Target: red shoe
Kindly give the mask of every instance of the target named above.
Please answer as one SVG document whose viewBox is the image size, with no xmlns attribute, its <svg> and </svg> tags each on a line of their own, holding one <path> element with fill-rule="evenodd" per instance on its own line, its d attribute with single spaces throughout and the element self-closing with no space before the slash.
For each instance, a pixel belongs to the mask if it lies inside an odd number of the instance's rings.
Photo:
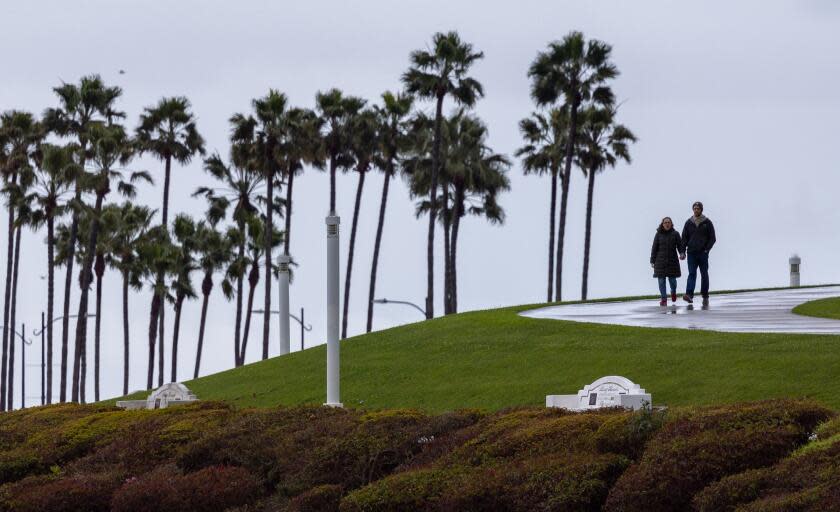
<svg viewBox="0 0 840 512">
<path fill-rule="evenodd" d="M 676 292 L 672 292 L 671 295 L 671 299 L 672 303 L 675 303 L 677 301 L 677 297 Z"/>
<path fill-rule="evenodd" d="M 667 299 L 664 298 L 660 300 L 660 306 L 664 307 L 667 306 Z"/>
<path fill-rule="evenodd" d="M 689 303 L 693 303 L 693 297 L 687 294 L 686 294 L 682 297 L 683 299 L 683 300 Z"/>
</svg>

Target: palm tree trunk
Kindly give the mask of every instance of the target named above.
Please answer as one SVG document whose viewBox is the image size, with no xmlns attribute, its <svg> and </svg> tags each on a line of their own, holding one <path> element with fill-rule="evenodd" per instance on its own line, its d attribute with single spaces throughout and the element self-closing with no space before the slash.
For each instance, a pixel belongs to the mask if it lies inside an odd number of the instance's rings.
<svg viewBox="0 0 840 512">
<path fill-rule="evenodd" d="M 129 277 L 128 270 L 123 270 L 122 273 L 123 278 L 122 289 L 123 317 L 124 356 L 123 396 L 128 394 L 129 366 L 129 317 L 128 310 L 129 288 Z"/>
<path fill-rule="evenodd" d="M 203 300 L 199 328 L 199 332 L 194 373 L 194 379 L 198 378 L 203 345 L 207 311 L 209 300 L 209 296 L 212 290 L 213 285 L 212 278 L 212 272 L 206 272 L 202 285 Z"/>
<path fill-rule="evenodd" d="M 393 162 L 389 161 L 388 166 L 385 173 L 377 228 L 375 242 L 370 281 L 367 318 L 366 332 L 372 332 L 373 305 L 374 303 L 376 278 L 379 254 L 383 230 L 390 178 L 393 171 Z"/>
<path fill-rule="evenodd" d="M 6 411 L 6 390 L 8 366 L 9 336 L 11 328 L 9 324 L 9 316 L 11 304 L 11 291 L 13 275 L 14 245 L 14 207 L 9 204 L 8 237 L 7 262 L 5 289 L 3 328 L 2 366 L 0 378 L 0 411 Z M 16 181 L 16 174 L 13 174 L 11 182 L 13 186 Z"/>
<path fill-rule="evenodd" d="M 174 306 L 175 312 L 173 331 L 172 351 L 171 372 L 171 382 L 177 382 L 177 355 L 179 336 L 181 313 L 185 295 L 181 292 L 179 292 Z"/>
<path fill-rule="evenodd" d="M 16 304 L 19 273 L 20 241 L 21 237 L 21 225 L 15 229 L 15 239 L 14 262 L 10 318 L 11 325 L 9 353 L 8 374 L 8 395 L 7 402 L 9 411 L 13 408 L 14 374 L 15 339 L 16 319 Z"/>
<path fill-rule="evenodd" d="M 86 348 L 88 302 L 93 263 L 95 255 L 99 229 L 99 216 L 102 208 L 103 194 L 98 193 L 92 218 L 87 250 L 81 271 L 81 294 L 78 311 L 76 328 L 75 349 L 72 394 L 72 402 L 84 401 L 85 383 L 80 373 L 80 364 Z"/>
<path fill-rule="evenodd" d="M 342 330 L 341 339 L 345 339 L 347 335 L 348 314 L 351 280 L 355 243 L 360 205 L 366 172 L 364 168 L 358 168 L 359 178 L 357 187 L 351 231 L 349 251 L 347 262 L 344 292 L 344 299 L 342 321 Z"/>
<path fill-rule="evenodd" d="M 441 187 L 442 203 L 442 209 L 441 213 L 443 221 L 444 231 L 444 314 L 447 315 L 451 313 L 451 268 L 450 264 L 451 260 L 451 231 L 452 213 L 449 207 L 449 192 L 447 184 Z"/>
<path fill-rule="evenodd" d="M 247 305 L 247 309 L 245 317 L 245 323 L 241 351 L 238 357 L 237 366 L 242 366 L 244 364 L 252 314 L 253 308 L 254 292 L 259 280 L 259 265 L 257 259 L 255 258 L 250 272 L 249 273 L 249 289 Z"/>
<path fill-rule="evenodd" d="M 153 383 L 155 360 L 155 350 L 157 333 L 159 321 L 160 301 L 161 301 L 160 294 L 155 290 L 150 308 L 149 337 L 148 369 L 147 374 L 147 390 L 152 389 Z"/>
<path fill-rule="evenodd" d="M 241 340 L 242 314 L 244 286 L 244 268 L 237 277 L 237 298 L 235 324 L 235 366 L 239 366 L 239 355 L 241 351 Z M 237 222 L 241 239 L 238 252 L 238 260 L 240 263 L 244 262 L 245 246 L 245 224 L 242 219 Z"/>
<path fill-rule="evenodd" d="M 589 169 L 589 179 L 587 197 L 585 236 L 584 255 L 582 281 L 582 287 L 581 296 L 582 300 L 587 300 L 590 250 L 591 238 L 591 226 L 595 179 L 596 174 L 594 169 Z"/>
<path fill-rule="evenodd" d="M 557 187 L 558 169 L 553 165 L 552 171 L 550 218 L 548 260 L 548 279 L 547 302 L 553 301 L 554 259 L 554 252 L 556 211 Z"/>
<path fill-rule="evenodd" d="M 272 251 L 273 223 L 272 219 L 273 215 L 273 174 L 267 175 L 267 188 L 266 223 L 264 237 L 264 256 L 265 272 L 266 278 L 264 288 L 264 302 L 262 352 L 262 359 L 264 360 L 268 358 L 271 312 L 271 290 L 272 274 L 271 270 L 272 262 Z"/>
<path fill-rule="evenodd" d="M 102 284 L 105 268 L 104 254 L 96 254 L 95 272 L 97 277 L 96 288 L 96 300 L 95 338 L 94 361 L 94 399 L 98 403 L 100 394 L 100 358 L 101 322 L 102 310 L 101 306 L 102 296 Z"/>
<path fill-rule="evenodd" d="M 568 197 L 571 175 L 571 171 L 577 127 L 577 120 L 579 100 L 576 96 L 571 109 L 569 135 L 567 139 L 565 162 L 565 167 L 561 184 L 561 198 L 560 219 L 558 231 L 555 288 L 555 301 L 562 301 L 562 274 L 564 242 L 565 229 L 568 201 Z M 576 84 L 571 85 L 576 89 Z"/>
<path fill-rule="evenodd" d="M 162 386 L 164 382 L 164 351 L 165 317 L 166 295 L 164 290 L 161 297 L 160 304 L 158 324 L 158 387 Z"/>
<path fill-rule="evenodd" d="M 70 303 L 73 279 L 73 269 L 75 258 L 75 248 L 78 235 L 78 213 L 75 208 L 72 213 L 70 234 L 68 242 L 68 253 L 66 259 L 66 270 L 64 294 L 62 326 L 61 366 L 60 387 L 60 403 L 66 402 L 67 386 L 68 360 Z M 75 200 L 77 204 L 81 202 L 81 187 L 76 185 Z M 84 155 L 84 145 L 81 152 Z M 82 161 L 82 167 L 85 161 Z"/>
<path fill-rule="evenodd" d="M 432 158 L 432 168 L 430 188 L 430 201 L 429 222 L 427 240 L 427 285 L 426 310 L 426 318 L 430 319 L 434 317 L 434 234 L 436 215 L 436 198 L 438 183 L 438 169 L 440 157 L 442 117 L 443 95 L 438 95 L 437 99 L 434 132 L 434 136 Z"/>
<path fill-rule="evenodd" d="M 291 165 L 289 166 L 288 175 L 286 196 L 285 215 L 284 249 L 284 255 L 290 255 L 290 246 L 291 218 L 292 214 L 292 192 L 293 188 L 294 172 Z"/>
<path fill-rule="evenodd" d="M 456 191 L 454 210 L 454 216 L 452 229 L 451 256 L 450 266 L 451 268 L 451 312 L 454 314 L 458 312 L 457 289 L 457 250 L 461 219 L 464 215 L 464 208 L 465 196 L 464 185 L 461 184 Z"/>
<path fill-rule="evenodd" d="M 47 339 L 46 396 L 46 404 L 52 404 L 53 352 L 53 327 L 52 329 L 54 310 L 54 250 L 55 246 L 54 227 L 54 218 L 51 212 L 47 218 L 47 228 L 48 278 L 47 319 Z"/>
</svg>

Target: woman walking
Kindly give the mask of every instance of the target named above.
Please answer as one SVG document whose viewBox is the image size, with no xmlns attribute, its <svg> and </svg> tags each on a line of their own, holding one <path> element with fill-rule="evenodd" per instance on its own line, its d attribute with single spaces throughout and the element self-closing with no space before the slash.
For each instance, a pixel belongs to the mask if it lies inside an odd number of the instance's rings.
<svg viewBox="0 0 840 512">
<path fill-rule="evenodd" d="M 660 294 L 660 306 L 667 306 L 666 277 L 670 286 L 671 298 L 672 302 L 676 302 L 677 278 L 681 276 L 679 260 L 685 259 L 685 248 L 681 236 L 674 228 L 670 217 L 665 217 L 656 231 L 651 250 L 650 264 L 654 271 L 653 277 L 658 278 Z"/>
</svg>

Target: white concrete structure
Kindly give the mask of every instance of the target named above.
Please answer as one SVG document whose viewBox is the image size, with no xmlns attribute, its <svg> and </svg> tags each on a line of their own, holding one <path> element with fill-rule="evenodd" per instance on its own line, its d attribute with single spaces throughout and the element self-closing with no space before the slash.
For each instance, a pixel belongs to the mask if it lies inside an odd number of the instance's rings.
<svg viewBox="0 0 840 512">
<path fill-rule="evenodd" d="M 289 265 L 292 259 L 287 255 L 282 255 L 278 257 L 279 269 L 279 305 L 280 355 L 285 355 L 290 353 L 290 326 L 289 303 L 289 292 L 290 274 Z"/>
<path fill-rule="evenodd" d="M 800 271 L 801 259 L 798 255 L 794 254 L 789 260 L 790 270 L 790 287 L 797 288 L 795 287 L 800 287 Z"/>
<path fill-rule="evenodd" d="M 332 212 L 326 219 L 327 233 L 327 400 L 324 405 L 332 407 L 343 407 L 340 398 L 339 311 L 339 230 L 340 218 Z"/>
<path fill-rule="evenodd" d="M 591 384 L 584 386 L 576 395 L 546 395 L 546 407 L 555 407 L 573 410 L 583 410 L 596 409 L 604 407 L 621 407 L 636 410 L 652 406 L 652 398 L 645 390 L 625 377 L 617 376 L 607 376 L 598 379 Z"/>
<path fill-rule="evenodd" d="M 143 400 L 135 400 L 119 401 L 116 403 L 117 407 L 123 408 L 128 410 L 143 409 L 161 409 L 169 406 L 190 403 L 197 401 L 197 397 L 184 385 L 180 383 L 170 383 L 162 386 L 151 393 L 147 399 Z"/>
</svg>

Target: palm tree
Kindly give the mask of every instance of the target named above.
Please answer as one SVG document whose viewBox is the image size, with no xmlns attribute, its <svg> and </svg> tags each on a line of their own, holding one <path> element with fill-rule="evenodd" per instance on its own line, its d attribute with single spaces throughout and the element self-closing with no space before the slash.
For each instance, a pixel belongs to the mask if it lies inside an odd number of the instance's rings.
<svg viewBox="0 0 840 512">
<path fill-rule="evenodd" d="M 73 158 L 77 151 L 74 145 L 60 146 L 41 144 L 36 153 L 36 164 L 34 170 L 34 180 L 31 194 L 32 200 L 37 206 L 32 218 L 33 226 L 39 227 L 45 224 L 47 229 L 47 271 L 46 376 L 46 389 L 45 396 L 47 405 L 52 403 L 53 376 L 53 336 L 55 268 L 55 221 L 63 216 L 68 208 L 67 195 L 71 192 L 77 176 L 81 170 Z"/>
<path fill-rule="evenodd" d="M 293 185 L 295 176 L 302 173 L 305 165 L 312 165 L 319 169 L 323 169 L 324 164 L 323 146 L 319 136 L 323 122 L 312 110 L 299 108 L 289 110 L 286 131 L 286 143 L 283 149 L 283 175 L 286 181 L 284 255 L 290 255 L 290 241 Z"/>
<path fill-rule="evenodd" d="M 168 212 L 171 168 L 173 160 L 182 165 L 187 165 L 196 154 L 205 155 L 204 141 L 197 130 L 195 117 L 192 112 L 189 100 L 184 97 L 161 98 L 155 106 L 145 108 L 136 131 L 136 141 L 141 154 L 149 153 L 164 163 L 164 183 L 162 209 L 162 225 L 168 229 Z M 159 312 L 159 384 L 163 383 L 165 307 L 162 303 Z M 163 275 L 157 277 L 162 281 Z"/>
<path fill-rule="evenodd" d="M 199 268 L 195 259 L 195 255 L 199 241 L 197 237 L 197 230 L 195 222 L 187 215 L 181 214 L 175 217 L 172 231 L 176 242 L 175 249 L 175 278 L 171 286 L 174 292 L 175 300 L 174 306 L 175 314 L 173 331 L 171 373 L 171 382 L 177 382 L 177 353 L 179 337 L 181 314 L 184 301 L 188 298 L 195 298 L 196 294 L 192 284 L 191 273 Z"/>
<path fill-rule="evenodd" d="M 213 288 L 213 275 L 224 267 L 232 259 L 232 240 L 216 230 L 214 226 L 201 222 L 196 227 L 197 252 L 199 256 L 198 265 L 204 273 L 201 289 L 203 298 L 199 329 L 194 378 L 198 378 L 204 338 L 206 318 L 210 294 Z M 222 289 L 225 297 L 229 299 L 233 293 L 232 286 L 226 277 L 222 283 Z"/>
<path fill-rule="evenodd" d="M 366 175 L 370 169 L 378 155 L 379 145 L 379 121 L 377 113 L 373 110 L 368 109 L 353 117 L 349 124 L 351 136 L 348 141 L 351 155 L 355 163 L 355 169 L 359 176 L 356 193 L 346 269 L 342 323 L 342 339 L 347 337 L 348 312 L 355 242 L 362 194 Z"/>
<path fill-rule="evenodd" d="M 336 211 L 336 174 L 339 169 L 347 169 L 353 164 L 352 159 L 349 155 L 348 140 L 350 136 L 348 126 L 349 120 L 359 112 L 365 105 L 365 100 L 354 96 L 344 96 L 340 90 L 334 88 L 324 92 L 317 92 L 316 97 L 316 108 L 321 119 L 321 124 L 325 130 L 323 137 L 323 148 L 329 160 L 330 184 L 330 215 L 334 215 Z"/>
<path fill-rule="evenodd" d="M 440 161 L 442 111 L 444 99 L 449 95 L 458 103 L 468 107 L 474 105 L 477 99 L 483 96 L 483 86 L 476 80 L 466 75 L 475 62 L 483 57 L 483 53 L 474 51 L 472 45 L 461 40 L 457 32 L 450 32 L 446 34 L 437 33 L 433 36 L 432 50 L 416 50 L 410 54 L 411 66 L 404 74 L 402 78 L 408 92 L 436 102 L 431 178 L 429 190 L 429 221 L 427 251 L 427 283 L 426 318 L 434 318 L 434 232 L 437 203 L 436 199 Z"/>
<path fill-rule="evenodd" d="M 260 261 L 264 251 L 263 242 L 265 238 L 264 232 L 266 224 L 261 216 L 255 215 L 248 219 L 246 232 L 247 246 L 247 256 L 244 262 L 244 267 L 249 269 L 248 277 L 249 289 L 241 350 L 238 357 L 237 366 L 244 366 L 253 308 L 254 293 L 260 278 Z M 282 242 L 282 234 L 275 229 L 270 239 L 273 247 Z M 277 267 L 273 264 L 266 279 L 270 279 Z M 265 316 L 270 315 L 266 311 Z"/>
<path fill-rule="evenodd" d="M 264 291 L 264 310 L 269 312 L 271 304 L 271 276 L 272 260 L 271 249 L 272 245 L 271 236 L 273 229 L 273 212 L 277 207 L 274 196 L 274 182 L 280 178 L 282 163 L 282 150 L 286 144 L 288 119 L 287 96 L 271 88 L 267 96 L 252 100 L 254 117 L 237 114 L 231 120 L 234 125 L 232 141 L 236 144 L 242 142 L 247 143 L 252 152 L 252 157 L 263 175 L 263 179 L 266 185 L 266 195 L 264 219 L 267 227 L 264 231 L 263 253 L 266 276 Z M 267 312 L 263 317 L 263 359 L 267 359 L 270 328 L 270 316 Z"/>
<path fill-rule="evenodd" d="M 257 203 L 263 180 L 262 173 L 253 167 L 248 155 L 247 145 L 239 142 L 232 147 L 231 156 L 232 165 L 226 165 L 219 155 L 215 154 L 205 160 L 204 170 L 221 183 L 219 187 L 199 187 L 193 195 L 203 195 L 208 203 L 207 219 L 214 225 L 226 216 L 229 206 L 233 204 L 232 218 L 235 226 L 228 234 L 237 250 L 236 257 L 231 259 L 228 271 L 229 278 L 236 280 L 236 308 L 234 342 L 234 362 L 238 365 L 241 343 L 241 335 L 246 249 L 246 225 L 249 218 L 258 212 Z"/>
<path fill-rule="evenodd" d="M 151 305 L 148 332 L 149 345 L 147 379 L 147 389 L 151 389 L 153 384 L 155 361 L 155 350 L 159 327 L 159 314 L 165 300 L 169 299 L 163 280 L 157 277 L 172 272 L 174 265 L 174 251 L 168 231 L 164 226 L 155 226 L 149 230 L 137 246 L 138 256 L 141 267 L 148 270 L 143 276 L 153 291 L 153 299 Z M 162 376 L 162 370 L 158 373 Z M 159 382 L 163 377 L 159 376 Z"/>
<path fill-rule="evenodd" d="M 92 126 L 89 131 L 91 152 L 90 159 L 94 166 L 94 172 L 85 176 L 85 187 L 95 193 L 95 203 L 92 209 L 85 205 L 85 211 L 91 218 L 90 231 L 88 235 L 85 260 L 81 272 L 81 293 L 77 318 L 72 392 L 71 396 L 73 401 L 84 400 L 84 382 L 79 382 L 82 353 L 86 350 L 88 298 L 89 288 L 101 222 L 101 212 L 105 198 L 110 191 L 112 180 L 117 182 L 117 192 L 131 199 L 136 193 L 134 183 L 141 181 L 152 183 L 151 177 L 144 171 L 131 172 L 128 181 L 123 181 L 122 172 L 118 166 L 127 164 L 133 157 L 133 147 L 123 127 L 117 124 Z"/>
<path fill-rule="evenodd" d="M 138 247 L 143 244 L 152 222 L 154 211 L 144 206 L 136 206 L 129 202 L 125 202 L 121 205 L 111 204 L 106 206 L 103 210 L 103 216 L 116 218 L 116 226 L 110 239 L 111 247 L 105 258 L 106 263 L 121 274 L 122 280 L 123 334 L 124 351 L 123 364 L 123 395 L 128 394 L 129 367 L 129 349 L 130 345 L 129 330 L 129 288 L 140 289 L 142 285 L 141 278 L 147 271 L 138 252 Z"/>
<path fill-rule="evenodd" d="M 92 125 L 110 122 L 125 115 L 114 109 L 114 103 L 122 93 L 120 87 L 107 87 L 98 75 L 89 75 L 81 78 L 78 85 L 65 83 L 53 89 L 59 100 L 59 107 L 45 110 L 43 117 L 43 123 L 47 129 L 62 137 L 72 137 L 76 139 L 78 151 L 76 161 L 80 168 L 84 169 L 89 148 L 89 130 Z M 78 233 L 78 218 L 83 189 L 79 180 L 85 173 L 79 173 L 77 177 L 70 229 L 65 262 L 66 268 L 63 309 L 62 334 L 62 353 L 60 383 L 60 402 L 66 402 L 67 383 L 70 304 L 70 295 L 72 288 L 73 267 Z"/>
<path fill-rule="evenodd" d="M 578 165 L 588 178 L 584 255 L 581 296 L 582 300 L 587 300 L 592 216 L 595 180 L 597 174 L 604 171 L 608 167 L 613 168 L 620 159 L 630 164 L 629 145 L 636 141 L 636 137 L 628 128 L 615 122 L 617 107 L 610 105 L 603 107 L 590 107 L 581 113 L 582 120 L 580 133 L 581 147 L 578 152 Z"/>
<path fill-rule="evenodd" d="M 0 115 L 0 149 L 3 166 L 2 172 L 6 183 L 4 191 L 8 199 L 9 226 L 6 281 L 3 324 L 3 343 L 0 382 L 0 411 L 6 410 L 6 387 L 7 371 L 12 374 L 13 356 L 13 333 L 15 300 L 16 293 L 13 293 L 16 271 L 14 265 L 19 249 L 15 250 L 15 240 L 20 238 L 20 223 L 14 219 L 21 206 L 25 186 L 31 182 L 31 156 L 42 135 L 40 126 L 31 113 L 19 111 L 8 111 Z M 11 408 L 11 399 L 7 405 Z"/>
<path fill-rule="evenodd" d="M 539 53 L 529 68 L 528 75 L 532 79 L 531 94 L 538 106 L 551 105 L 561 99 L 569 109 L 569 135 L 566 141 L 565 165 L 561 185 L 561 197 L 560 218 L 558 230 L 556 271 L 555 278 L 555 300 L 562 301 L 562 265 L 567 206 L 572 164 L 578 131 L 578 113 L 582 105 L 589 103 L 604 104 L 613 103 L 613 94 L 605 82 L 619 75 L 617 68 L 610 62 L 611 46 L 598 40 L 586 40 L 581 32 L 572 31 L 561 40 L 550 43 L 547 51 Z"/>
<path fill-rule="evenodd" d="M 551 302 L 553 298 L 554 272 L 554 256 L 557 186 L 559 170 L 564 158 L 568 131 L 568 108 L 554 108 L 545 114 L 537 112 L 532 113 L 531 117 L 521 120 L 519 124 L 520 130 L 525 140 L 525 145 L 518 149 L 514 155 L 522 158 L 524 173 L 542 175 L 547 173 L 551 174 L 551 190 L 548 257 L 547 302 Z"/>
<path fill-rule="evenodd" d="M 372 263 L 369 291 L 366 332 L 371 332 L 373 316 L 373 302 L 375 294 L 376 276 L 390 182 L 391 178 L 398 172 L 401 157 L 407 150 L 410 143 L 408 135 L 407 117 L 411 110 L 413 103 L 413 97 L 405 94 L 386 92 L 382 94 L 383 105 L 377 109 L 382 127 L 379 140 L 379 150 L 377 155 L 376 166 L 383 171 L 384 177 Z M 286 235 L 288 238 L 288 227 Z"/>
</svg>

